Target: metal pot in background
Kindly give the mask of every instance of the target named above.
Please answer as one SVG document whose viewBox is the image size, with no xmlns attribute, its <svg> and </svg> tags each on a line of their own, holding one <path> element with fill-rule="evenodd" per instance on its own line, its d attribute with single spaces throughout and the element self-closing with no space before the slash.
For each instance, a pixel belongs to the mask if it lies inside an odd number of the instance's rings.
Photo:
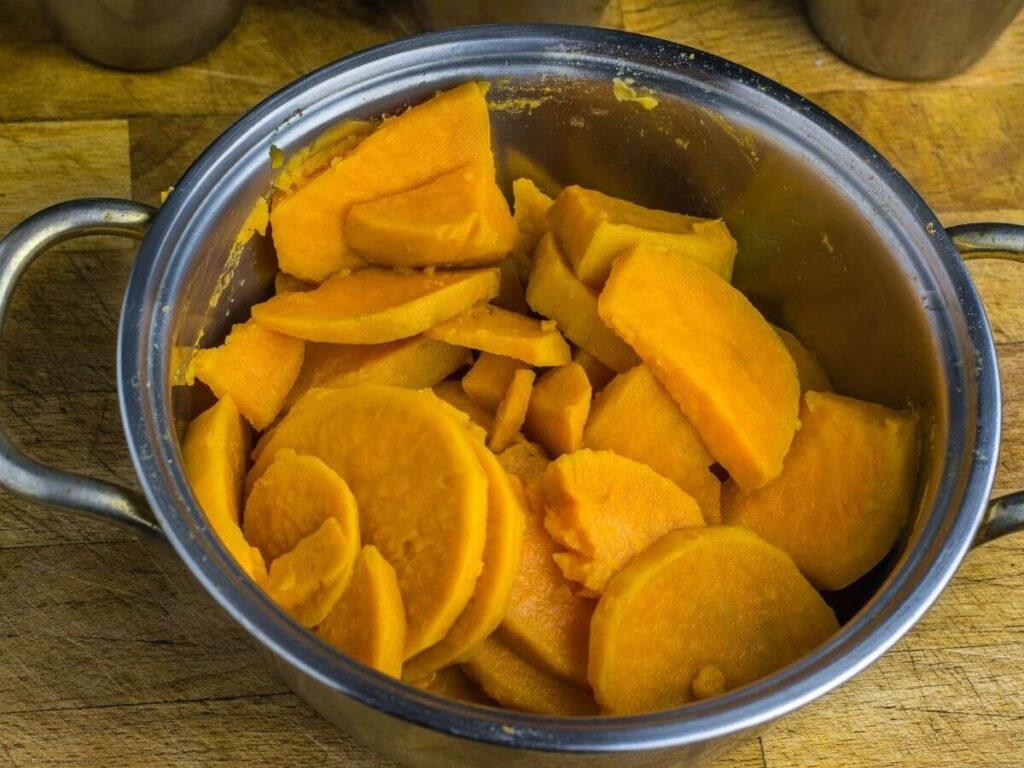
<svg viewBox="0 0 1024 768">
<path fill-rule="evenodd" d="M 821 39 L 842 58 L 863 69 L 888 78 L 907 80 L 928 80 L 948 77 L 967 69 L 987 52 L 1024 5 L 1024 0 L 805 0 L 806 12 L 811 24 Z"/>
<path fill-rule="evenodd" d="M 620 13 L 617 1 L 611 0 L 414 0 L 413 7 L 417 16 L 426 27 L 436 29 L 458 26 L 492 23 L 555 23 L 594 26 L 620 26 Z"/>
</svg>

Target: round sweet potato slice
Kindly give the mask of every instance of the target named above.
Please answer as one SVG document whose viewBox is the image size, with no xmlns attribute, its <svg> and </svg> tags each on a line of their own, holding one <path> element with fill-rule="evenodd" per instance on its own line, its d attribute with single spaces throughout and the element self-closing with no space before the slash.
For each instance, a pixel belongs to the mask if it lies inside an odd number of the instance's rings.
<svg viewBox="0 0 1024 768">
<path fill-rule="evenodd" d="M 469 703 L 497 707 L 497 703 L 486 694 L 477 683 L 468 677 L 459 666 L 451 666 L 440 670 L 428 677 L 413 683 L 413 686 L 421 690 L 435 695 Z"/>
</svg>

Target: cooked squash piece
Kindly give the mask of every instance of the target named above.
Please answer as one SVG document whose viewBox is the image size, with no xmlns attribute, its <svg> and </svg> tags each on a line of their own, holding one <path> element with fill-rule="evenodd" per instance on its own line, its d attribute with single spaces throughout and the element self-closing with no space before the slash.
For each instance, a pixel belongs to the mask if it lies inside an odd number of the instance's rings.
<svg viewBox="0 0 1024 768">
<path fill-rule="evenodd" d="M 639 359 L 630 347 L 611 330 L 599 316 L 597 295 L 575 277 L 562 257 L 553 237 L 549 233 L 542 237 L 535 253 L 533 268 L 527 286 L 526 301 L 534 311 L 558 323 L 559 328 L 569 340 L 592 355 L 608 367 L 618 372 L 627 370 L 638 363 Z"/>
<path fill-rule="evenodd" d="M 916 415 L 828 393 L 806 392 L 800 416 L 802 425 L 786 458 L 781 476 L 763 488 L 745 494 L 729 481 L 723 489 L 723 521 L 746 526 L 789 553 L 805 576 L 819 589 L 836 590 L 847 586 L 871 570 L 892 548 L 909 517 L 916 482 L 918 455 L 918 431 Z"/>
<path fill-rule="evenodd" d="M 517 242 L 517 234 L 508 205 L 494 178 L 494 163 L 490 159 L 453 170 L 420 187 L 353 206 L 345 223 L 345 236 L 348 246 L 372 263 L 395 267 L 425 267 L 437 265 L 480 265 L 496 263 L 511 254 Z"/>
<path fill-rule="evenodd" d="M 555 716 L 584 716 L 600 714 L 591 694 L 585 690 L 536 668 L 510 648 L 494 637 L 490 637 L 480 644 L 463 666 L 472 679 L 477 681 L 488 695 L 504 707 L 515 710 Z"/>
<path fill-rule="evenodd" d="M 535 182 L 528 178 L 520 178 L 513 181 L 514 221 L 518 234 L 518 243 L 515 257 L 519 276 L 524 282 L 528 280 L 531 271 L 533 254 L 541 237 L 548 229 L 546 217 L 547 212 L 553 202 L 552 198 L 539 189 Z"/>
<path fill-rule="evenodd" d="M 831 609 L 801 574 L 787 554 L 743 527 L 703 526 L 673 531 L 642 553 L 612 579 L 594 613 L 590 641 L 589 678 L 598 702 L 609 714 L 629 714 L 676 707 L 721 689 L 731 690 L 776 671 L 817 646 L 839 628 Z"/>
<path fill-rule="evenodd" d="M 349 561 L 353 562 L 360 548 L 359 516 L 356 502 L 347 484 L 336 472 L 315 456 L 299 456 L 292 450 L 286 449 L 278 452 L 262 477 L 254 484 L 245 504 L 244 529 L 247 540 L 259 549 L 267 562 L 273 562 L 295 548 L 301 540 L 317 531 L 325 520 L 331 518 L 337 521 L 350 549 Z"/>
<path fill-rule="evenodd" d="M 815 354 L 805 347 L 799 339 L 790 332 L 776 326 L 772 326 L 782 340 L 795 363 L 802 393 L 807 391 L 828 392 L 834 391 L 832 385 L 826 372 Z"/>
<path fill-rule="evenodd" d="M 412 683 L 413 686 L 431 694 L 468 703 L 494 707 L 498 704 L 483 692 L 479 685 L 465 674 L 459 666 L 451 666 L 439 670 L 428 677 Z"/>
<path fill-rule="evenodd" d="M 316 632 L 327 643 L 372 668 L 397 678 L 401 677 L 406 631 L 406 619 L 402 596 L 395 570 L 373 545 L 364 546 L 356 561 L 348 586 Z"/>
<path fill-rule="evenodd" d="M 498 407 L 516 371 L 529 368 L 527 364 L 519 360 L 483 351 L 462 379 L 462 386 L 467 396 L 479 405 L 492 411 Z"/>
<path fill-rule="evenodd" d="M 616 375 L 614 371 L 584 349 L 578 347 L 573 350 L 572 360 L 583 368 L 591 385 L 593 392 L 598 392 L 606 386 Z"/>
<path fill-rule="evenodd" d="M 466 428 L 438 406 L 433 394 L 373 384 L 366 384 L 337 390 L 313 389 L 280 421 L 248 476 L 250 487 L 264 474 L 276 452 L 289 447 L 300 454 L 318 456 L 347 482 L 357 502 L 363 542 L 375 545 L 397 572 L 407 616 L 406 658 L 410 657 L 441 640 L 469 602 L 480 571 L 488 513 L 487 482 Z"/>
<path fill-rule="evenodd" d="M 432 387 L 469 362 L 469 353 L 465 349 L 419 335 L 381 344 L 331 344 L 307 343 L 301 371 L 286 400 L 285 407 L 289 408 L 311 388 L 340 388 L 363 383 L 375 383 L 414 389 L 420 389 Z"/>
<path fill-rule="evenodd" d="M 234 326 L 223 344 L 219 347 L 197 350 L 193 360 L 196 377 L 208 385 L 218 398 L 232 397 L 240 411 L 256 430 L 261 430 L 272 422 L 280 410 L 301 368 L 304 354 L 304 343 L 300 340 L 266 329 L 251 320 Z"/>
<path fill-rule="evenodd" d="M 450 380 L 442 382 L 431 388 L 435 395 L 468 416 L 472 422 L 486 431 L 490 430 L 494 417 L 492 412 L 473 401 L 465 392 L 462 385 L 459 381 Z"/>
<path fill-rule="evenodd" d="M 314 289 L 317 285 L 308 283 L 284 272 L 279 272 L 275 275 L 274 282 L 275 295 L 280 295 L 289 293 L 306 291 Z"/>
<path fill-rule="evenodd" d="M 525 299 L 524 282 L 519 276 L 514 255 L 502 260 L 498 266 L 500 273 L 500 287 L 498 295 L 491 301 L 494 305 L 510 311 L 527 315 L 530 311 Z"/>
<path fill-rule="evenodd" d="M 500 453 L 514 443 L 525 420 L 536 374 L 532 370 L 520 369 L 515 372 L 503 398 L 499 404 L 488 437 L 488 446 L 494 453 Z"/>
<path fill-rule="evenodd" d="M 646 366 L 642 364 L 614 378 L 594 400 L 583 436 L 583 445 L 588 448 L 613 451 L 620 455 L 648 465 L 655 471 L 671 480 L 696 500 L 707 523 L 712 524 L 720 521 L 720 482 L 710 470 L 714 461 L 696 430 L 679 407 Z"/>
<path fill-rule="evenodd" d="M 633 203 L 576 186 L 565 187 L 548 212 L 548 223 L 576 276 L 586 285 L 599 289 L 608 277 L 615 259 L 635 245 L 676 257 L 692 259 L 717 273 L 727 281 L 731 279 L 736 244 L 724 222 L 646 208 Z"/>
<path fill-rule="evenodd" d="M 327 129 L 309 144 L 290 155 L 273 183 L 275 194 L 286 194 L 304 185 L 317 176 L 339 158 L 349 153 L 376 127 L 373 122 L 364 120 L 345 120 Z"/>
<path fill-rule="evenodd" d="M 304 280 L 319 283 L 340 269 L 357 266 L 362 262 L 346 245 L 344 231 L 346 217 L 353 204 L 374 200 L 421 186 L 450 171 L 470 163 L 493 163 L 490 142 L 490 123 L 485 98 L 486 84 L 468 83 L 441 94 L 383 123 L 342 158 L 293 193 L 276 200 L 271 212 L 272 231 L 279 262 L 283 270 Z"/>
<path fill-rule="evenodd" d="M 481 303 L 444 322 L 429 329 L 424 333 L 429 337 L 457 345 L 517 359 L 534 366 L 549 366 L 560 365 L 570 361 L 572 351 L 553 323 L 541 321 L 488 304 Z"/>
<path fill-rule="evenodd" d="M 580 365 L 571 362 L 544 374 L 536 384 L 530 397 L 525 424 L 526 433 L 541 444 L 551 456 L 557 456 L 577 450 L 581 444 L 584 427 L 590 410 L 592 390 L 585 371 Z"/>
<path fill-rule="evenodd" d="M 541 447 L 527 441 L 515 443 L 497 455 L 498 460 L 506 472 L 517 477 L 523 483 L 530 483 L 542 474 L 550 463 L 550 459 Z"/>
<path fill-rule="evenodd" d="M 671 530 L 705 524 L 695 500 L 672 482 L 645 465 L 608 451 L 593 451 L 584 449 L 561 457 L 551 464 L 539 481 L 545 508 L 545 528 L 555 541 L 570 551 L 555 554 L 554 559 L 566 577 L 582 584 L 590 595 L 601 595 L 612 577 L 637 555 Z"/>
<path fill-rule="evenodd" d="M 525 520 L 521 565 L 513 585 L 507 614 L 496 634 L 500 639 L 533 664 L 548 673 L 582 685 L 587 685 L 587 650 L 591 618 L 596 602 L 576 593 L 576 585 L 565 578 L 553 558 L 560 549 L 544 528 L 543 502 L 536 487 L 528 486 L 526 491 Z"/>
<path fill-rule="evenodd" d="M 523 545 L 524 513 L 522 504 L 508 476 L 492 453 L 480 443 L 472 441 L 473 448 L 487 477 L 489 504 L 485 547 L 483 553 L 483 567 L 470 600 L 458 619 L 441 641 L 407 661 L 402 675 L 409 680 L 421 679 L 450 664 L 463 661 L 501 622 L 507 610 L 513 581 L 518 573 Z"/>
<path fill-rule="evenodd" d="M 783 461 L 797 427 L 799 388 L 795 364 L 778 335 L 745 296 L 712 271 L 694 261 L 636 247 L 618 259 L 599 301 L 600 316 L 637 351 L 697 430 L 711 454 L 745 490 L 761 487 L 781 473 Z"/>
<path fill-rule="evenodd" d="M 292 293 L 273 298 L 252 308 L 253 318 L 263 327 L 297 338 L 339 344 L 377 344 L 414 336 L 497 294 L 499 274 L 496 269 L 425 273 L 406 273 L 366 267 L 350 274 L 340 274 L 329 279 L 313 291 Z"/>
</svg>

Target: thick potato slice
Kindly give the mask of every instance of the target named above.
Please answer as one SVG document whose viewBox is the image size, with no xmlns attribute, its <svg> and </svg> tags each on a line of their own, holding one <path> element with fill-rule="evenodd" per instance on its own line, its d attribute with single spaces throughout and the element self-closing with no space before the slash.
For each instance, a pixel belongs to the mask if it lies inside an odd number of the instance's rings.
<svg viewBox="0 0 1024 768">
<path fill-rule="evenodd" d="M 531 178 L 519 178 L 514 180 L 512 185 L 514 205 L 514 221 L 519 238 L 516 254 L 516 264 L 519 276 L 524 282 L 528 280 L 532 266 L 532 256 L 541 237 L 548 229 L 546 217 L 547 212 L 553 202 L 552 198 L 543 192 Z"/>
<path fill-rule="evenodd" d="M 790 332 L 776 326 L 772 326 L 782 340 L 795 363 L 802 393 L 807 391 L 832 392 L 833 388 L 829 376 L 814 353 L 804 346 L 798 338 Z"/>
<path fill-rule="evenodd" d="M 490 430 L 493 422 L 494 416 L 493 412 L 481 406 L 475 402 L 467 395 L 460 381 L 450 380 L 441 382 L 432 388 L 433 393 L 439 398 L 468 416 L 471 421 L 486 432 Z"/>
<path fill-rule="evenodd" d="M 613 451 L 620 455 L 648 465 L 657 472 L 673 481 L 696 500 L 708 524 L 720 522 L 720 480 L 709 470 L 714 461 L 697 431 L 676 403 L 647 367 L 642 364 L 614 378 L 594 400 L 583 436 L 583 445 L 588 448 Z"/>
<path fill-rule="evenodd" d="M 497 455 L 499 462 L 507 473 L 515 476 L 523 483 L 529 483 L 541 476 L 550 463 L 550 459 L 541 447 L 527 441 L 522 441 L 513 444 Z"/>
<path fill-rule="evenodd" d="M 551 456 L 557 456 L 577 450 L 581 444 L 584 427 L 590 410 L 592 390 L 585 371 L 580 365 L 571 362 L 544 374 L 534 386 L 529 402 L 525 424 L 526 433 L 541 444 Z"/>
<path fill-rule="evenodd" d="M 729 481 L 723 489 L 723 521 L 746 526 L 789 553 L 803 573 L 818 589 L 837 590 L 851 584 L 874 567 L 894 545 L 910 514 L 918 468 L 918 431 L 916 415 L 828 393 L 806 392 L 801 413 L 801 427 L 786 458 L 781 477 L 761 489 L 746 494 Z"/>
<path fill-rule="evenodd" d="M 208 385 L 218 398 L 232 397 L 240 411 L 255 429 L 262 430 L 276 418 L 301 369 L 305 346 L 303 341 L 266 329 L 251 320 L 234 326 L 223 344 L 219 347 L 197 350 L 193 362 L 196 377 Z"/>
<path fill-rule="evenodd" d="M 511 593 L 512 584 L 519 570 L 523 543 L 524 510 L 508 476 L 492 453 L 474 440 L 472 444 L 488 480 L 488 495 L 489 501 L 486 540 L 483 556 L 483 567 L 470 600 L 458 619 L 441 641 L 406 662 L 402 675 L 409 680 L 422 679 L 444 667 L 464 660 L 474 648 L 495 630 L 505 616 Z"/>
<path fill-rule="evenodd" d="M 426 273 L 394 272 L 377 268 L 365 268 L 350 274 L 340 274 L 327 280 L 315 290 L 278 296 L 252 308 L 253 318 L 263 327 L 298 338 L 337 344 L 378 344 L 414 336 L 461 313 L 478 302 L 487 300 L 498 294 L 498 269 L 489 269 Z"/>
<path fill-rule="evenodd" d="M 608 586 L 593 617 L 590 641 L 589 678 L 598 702 L 609 714 L 626 714 L 666 709 L 744 685 L 771 673 L 808 652 L 839 629 L 834 614 L 785 553 L 743 527 L 703 526 L 673 531 L 646 550 L 615 576 Z"/>
<path fill-rule="evenodd" d="M 493 636 L 480 644 L 463 666 L 470 677 L 477 681 L 486 693 L 504 707 L 516 710 L 556 716 L 583 716 L 600 714 L 591 693 L 537 668 Z"/>
<path fill-rule="evenodd" d="M 608 277 L 615 259 L 631 247 L 638 245 L 676 257 L 692 259 L 714 271 L 727 281 L 731 279 L 736 244 L 724 222 L 646 208 L 637 204 L 576 186 L 568 186 L 562 192 L 547 213 L 549 225 L 578 278 L 586 285 L 599 289 Z"/>
<path fill-rule="evenodd" d="M 532 271 L 527 285 L 526 300 L 532 309 L 542 315 L 557 322 L 560 329 L 569 340 L 592 355 L 605 365 L 618 372 L 627 370 L 638 363 L 639 359 L 630 347 L 611 330 L 599 316 L 597 294 L 578 280 L 565 262 L 551 234 L 542 235 L 535 254 Z"/>
<path fill-rule="evenodd" d="M 573 350 L 572 360 L 583 368 L 591 385 L 593 392 L 598 392 L 606 386 L 616 375 L 614 371 L 584 349 L 578 347 Z"/>
<path fill-rule="evenodd" d="M 498 407 L 516 371 L 530 367 L 526 363 L 513 358 L 486 352 L 482 352 L 469 370 L 462 379 L 462 387 L 468 397 L 481 406 L 492 411 Z"/>
<path fill-rule="evenodd" d="M 395 570 L 374 546 L 368 544 L 360 551 L 347 587 L 317 630 L 317 634 L 327 643 L 372 668 L 397 678 L 401 677 L 406 631 L 406 619 L 402 596 Z"/>
<path fill-rule="evenodd" d="M 636 247 L 617 260 L 599 301 L 599 314 L 641 356 L 698 431 L 711 454 L 745 490 L 761 487 L 781 473 L 782 463 L 798 425 L 799 387 L 795 364 L 778 335 L 745 296 L 718 275 L 694 261 Z"/>
<path fill-rule="evenodd" d="M 259 548 L 267 562 L 272 562 L 295 548 L 301 540 L 315 532 L 329 517 L 337 520 L 350 549 L 349 561 L 353 563 L 361 545 L 357 504 L 347 484 L 336 472 L 315 456 L 299 456 L 290 448 L 278 451 L 268 469 L 254 485 L 245 503 L 243 530 L 249 543 Z"/>
<path fill-rule="evenodd" d="M 467 676 L 459 666 L 451 666 L 439 670 L 428 677 L 411 684 L 423 691 L 439 696 L 468 703 L 494 707 L 498 704 L 486 694 L 477 683 Z"/>
<path fill-rule="evenodd" d="M 590 595 L 601 595 L 612 577 L 637 555 L 670 531 L 680 528 L 703 525 L 704 519 L 695 500 L 670 480 L 660 475 L 648 466 L 608 451 L 584 450 L 560 457 L 551 464 L 539 481 L 545 509 L 544 527 L 555 541 L 570 551 L 555 553 L 554 558 L 565 577 L 582 584 Z"/>
<path fill-rule="evenodd" d="M 452 318 L 429 329 L 424 333 L 429 337 L 457 345 L 516 359 L 535 366 L 552 366 L 567 363 L 571 358 L 571 350 L 553 323 L 544 322 L 488 304 L 481 303 Z"/>
<path fill-rule="evenodd" d="M 487 481 L 464 425 L 459 424 L 431 393 L 370 384 L 335 390 L 311 390 L 279 423 L 248 476 L 250 486 L 264 474 L 277 451 L 290 448 L 301 454 L 317 456 L 346 480 L 357 501 L 363 542 L 376 546 L 397 572 L 407 615 L 406 657 L 411 657 L 442 639 L 468 603 L 480 572 L 488 512 Z"/>
<path fill-rule="evenodd" d="M 502 400 L 498 405 L 493 422 L 488 434 L 488 446 L 494 453 L 500 453 L 515 442 L 525 421 L 527 411 L 532 392 L 535 373 L 528 369 L 520 369 L 515 372 Z"/>
<path fill-rule="evenodd" d="M 338 270 L 359 265 L 362 261 L 347 247 L 343 225 L 353 204 L 369 201 L 418 187 L 446 173 L 469 163 L 493 163 L 490 141 L 490 123 L 485 97 L 487 84 L 466 83 L 410 109 L 397 117 L 384 121 L 375 131 L 320 174 L 291 194 L 275 199 L 270 216 L 274 242 L 281 269 L 301 279 L 319 283 Z"/>
<path fill-rule="evenodd" d="M 463 166 L 414 189 L 353 206 L 345 223 L 345 236 L 348 246 L 372 263 L 395 267 L 415 267 L 493 264 L 511 254 L 517 243 L 517 232 L 507 203 L 494 178 L 494 163 L 490 160 Z"/>
<path fill-rule="evenodd" d="M 308 343 L 301 371 L 286 400 L 285 408 L 289 408 L 309 390 L 315 388 L 340 388 L 363 383 L 375 383 L 414 389 L 420 389 L 432 387 L 469 362 L 469 352 L 462 348 L 419 335 L 382 344 L 330 344 Z"/>
</svg>

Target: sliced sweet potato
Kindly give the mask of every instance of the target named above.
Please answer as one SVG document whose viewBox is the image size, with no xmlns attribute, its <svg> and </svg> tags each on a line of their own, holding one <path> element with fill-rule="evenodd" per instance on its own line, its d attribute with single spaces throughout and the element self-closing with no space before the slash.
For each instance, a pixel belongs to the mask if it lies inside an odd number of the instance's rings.
<svg viewBox="0 0 1024 768">
<path fill-rule="evenodd" d="M 670 480 L 660 475 L 648 466 L 608 451 L 595 451 L 584 449 L 561 457 L 553 462 L 538 481 L 545 507 L 544 526 L 554 540 L 570 551 L 555 554 L 554 559 L 566 577 L 582 584 L 590 595 L 601 595 L 612 577 L 637 555 L 670 531 L 704 524 L 704 519 L 695 500 Z"/>
<path fill-rule="evenodd" d="M 587 285 L 599 289 L 608 277 L 615 259 L 631 247 L 640 245 L 649 250 L 657 250 L 676 257 L 692 259 L 714 271 L 727 281 L 731 279 L 736 244 L 724 222 L 652 209 L 576 186 L 569 186 L 564 189 L 549 210 L 547 216 L 549 225 L 578 278 Z"/>
<path fill-rule="evenodd" d="M 599 714 L 596 703 L 589 692 L 536 668 L 510 648 L 494 637 L 490 637 L 480 644 L 463 666 L 470 677 L 477 681 L 486 693 L 504 707 L 516 710 L 556 716 L 585 716 Z"/>
<path fill-rule="evenodd" d="M 487 482 L 465 427 L 436 405 L 439 401 L 430 393 L 372 384 L 366 384 L 337 390 L 313 389 L 280 421 L 248 476 L 250 487 L 265 473 L 275 453 L 288 447 L 301 454 L 317 456 L 347 481 L 357 502 L 363 541 L 376 546 L 397 572 L 408 621 L 406 657 L 410 657 L 441 640 L 467 605 L 480 572 L 488 509 Z"/>
<path fill-rule="evenodd" d="M 614 378 L 594 400 L 583 436 L 584 447 L 610 451 L 648 465 L 657 472 L 673 481 L 696 500 L 708 524 L 720 522 L 720 482 L 710 470 L 714 461 L 696 430 L 679 407 L 646 366 L 642 364 Z"/>
<path fill-rule="evenodd" d="M 519 276 L 515 261 L 515 255 L 504 258 L 498 265 L 500 272 L 500 287 L 498 296 L 493 299 L 493 304 L 504 309 L 518 313 L 527 314 L 531 311 L 525 301 L 524 282 Z"/>
<path fill-rule="evenodd" d="M 580 365 L 571 362 L 544 374 L 536 384 L 530 397 L 525 424 L 525 433 L 540 443 L 551 456 L 557 456 L 577 450 L 581 444 L 584 427 L 590 410 L 592 390 L 585 371 Z"/>
<path fill-rule="evenodd" d="M 331 278 L 312 291 L 291 293 L 273 298 L 252 308 L 253 318 L 263 327 L 297 338 L 339 344 L 376 344 L 414 336 L 497 294 L 499 274 L 496 269 L 425 273 L 402 273 L 374 268 L 365 268 L 350 274 L 340 274 Z"/>
<path fill-rule="evenodd" d="M 290 194 L 277 199 L 271 211 L 272 231 L 280 265 L 283 270 L 304 280 L 319 283 L 340 269 L 357 266 L 362 262 L 345 243 L 344 224 L 348 212 L 354 204 L 374 200 L 423 185 L 443 174 L 470 163 L 493 162 L 490 143 L 490 123 L 485 98 L 486 84 L 466 83 L 410 109 L 401 115 L 385 121 L 370 135 L 319 175 Z"/>
<path fill-rule="evenodd" d="M 781 476 L 763 488 L 745 494 L 729 481 L 723 489 L 723 521 L 746 526 L 789 553 L 803 573 L 818 589 L 837 590 L 849 585 L 872 569 L 892 548 L 909 517 L 917 477 L 918 432 L 916 415 L 828 393 L 806 392 L 800 416 L 802 425 L 786 458 Z"/>
<path fill-rule="evenodd" d="M 511 254 L 516 245 L 517 234 L 508 205 L 494 178 L 494 163 L 488 157 L 488 161 L 472 163 L 444 174 L 420 187 L 353 206 L 345 223 L 345 236 L 348 246 L 372 263 L 395 267 L 415 267 L 493 264 Z"/>
<path fill-rule="evenodd" d="M 773 325 L 774 330 L 779 335 L 795 363 L 802 393 L 807 391 L 830 392 L 834 390 L 828 375 L 815 354 L 805 347 L 799 339 L 790 332 Z"/>
<path fill-rule="evenodd" d="M 468 397 L 479 405 L 492 411 L 498 407 L 516 371 L 530 367 L 525 363 L 516 359 L 486 352 L 482 352 L 462 380 L 462 387 Z"/>
<path fill-rule="evenodd" d="M 456 345 L 513 358 L 537 366 L 549 366 L 560 365 L 570 361 L 572 351 L 553 323 L 541 321 L 488 304 L 481 303 L 425 331 L 426 336 Z"/>
<path fill-rule="evenodd" d="M 628 714 L 676 707 L 720 689 L 730 690 L 772 673 L 815 647 L 839 629 L 831 609 L 801 574 L 787 554 L 743 527 L 703 526 L 673 531 L 642 553 L 612 579 L 594 613 L 590 641 L 589 678 L 598 702 L 608 714 Z"/>
<path fill-rule="evenodd" d="M 435 385 L 432 389 L 435 395 L 468 416 L 472 422 L 486 431 L 490 430 L 494 417 L 493 412 L 479 405 L 471 399 L 465 392 L 460 381 L 448 380 Z"/>
<path fill-rule="evenodd" d="M 700 434 L 710 453 L 745 490 L 761 487 L 781 473 L 782 461 L 796 432 L 800 390 L 794 362 L 777 334 L 745 296 L 716 274 L 696 262 L 637 247 L 617 259 L 599 302 L 600 316 L 637 351 Z"/>
<path fill-rule="evenodd" d="M 280 295 L 289 293 L 306 291 L 314 289 L 317 285 L 308 283 L 284 272 L 279 272 L 275 274 L 274 283 L 274 289 L 275 295 Z"/>
<path fill-rule="evenodd" d="M 251 320 L 234 326 L 223 344 L 219 347 L 197 350 L 193 360 L 195 376 L 208 385 L 219 398 L 230 396 L 253 427 L 260 430 L 270 424 L 278 414 L 301 369 L 304 353 L 304 341 L 266 329 Z"/>
<path fill-rule="evenodd" d="M 608 367 L 618 372 L 627 370 L 638 363 L 639 359 L 630 347 L 611 330 L 599 316 L 597 295 L 575 277 L 562 256 L 552 235 L 548 233 L 542 236 L 535 253 L 532 271 L 527 285 L 526 300 L 532 309 L 542 315 L 557 322 L 560 329 L 569 340 L 592 355 Z"/>
<path fill-rule="evenodd" d="M 515 372 L 502 400 L 499 404 L 488 437 L 488 447 L 496 453 L 500 453 L 514 443 L 525 420 L 536 374 L 532 370 L 520 369 Z"/>
<path fill-rule="evenodd" d="M 527 441 L 522 441 L 515 443 L 497 455 L 498 460 L 506 472 L 517 477 L 522 483 L 529 483 L 538 478 L 546 469 L 550 463 L 550 459 L 541 447 Z"/>
<path fill-rule="evenodd" d="M 553 202 L 552 198 L 543 192 L 531 178 L 520 178 L 513 181 L 514 221 L 518 234 L 518 243 L 516 251 L 516 263 L 519 276 L 524 282 L 528 280 L 532 265 L 532 256 L 542 235 L 548 230 L 546 216 L 548 210 Z"/>
<path fill-rule="evenodd" d="M 348 586 L 316 632 L 327 643 L 372 668 L 397 678 L 401 677 L 406 631 L 406 619 L 402 596 L 395 570 L 373 545 L 364 546 L 356 561 Z"/>
<path fill-rule="evenodd" d="M 598 392 L 606 386 L 616 375 L 614 371 L 584 349 L 578 347 L 573 350 L 572 360 L 583 368 L 591 385 L 593 392 Z"/>
<path fill-rule="evenodd" d="M 452 666 L 439 670 L 425 679 L 412 682 L 413 686 L 431 694 L 468 703 L 494 707 L 498 704 L 486 694 L 477 683 L 468 677 L 459 666 Z"/>
</svg>

